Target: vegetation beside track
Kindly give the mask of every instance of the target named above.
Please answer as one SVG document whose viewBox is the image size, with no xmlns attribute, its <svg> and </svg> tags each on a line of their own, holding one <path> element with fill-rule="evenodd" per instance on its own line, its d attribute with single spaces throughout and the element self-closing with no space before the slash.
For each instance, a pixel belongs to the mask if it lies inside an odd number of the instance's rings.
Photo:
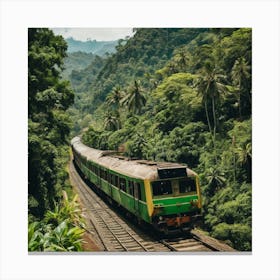
<svg viewBox="0 0 280 280">
<path fill-rule="evenodd" d="M 203 29 L 139 29 L 126 43 L 118 46 L 118 51 L 103 61 L 103 66 L 97 72 L 94 63 L 85 71 L 81 71 L 77 74 L 72 72 L 71 80 L 74 84 L 79 96 L 72 111 L 75 116 L 76 129 L 85 124 L 90 127 L 83 135 L 83 141 L 90 146 L 101 149 L 122 149 L 128 156 L 151 160 L 186 163 L 200 175 L 202 188 L 204 213 L 205 220 L 202 228 L 216 238 L 223 240 L 238 250 L 251 251 L 251 234 L 252 220 L 251 215 L 252 195 L 251 176 L 252 154 L 252 141 L 251 132 L 252 126 L 251 55 L 251 28 Z M 75 115 L 77 107 L 82 114 Z M 78 83 L 78 75 L 84 77 Z M 92 81 L 88 86 L 85 81 Z M 90 68 L 95 71 L 90 73 Z"/>
<path fill-rule="evenodd" d="M 66 55 L 67 44 L 61 36 L 55 36 L 52 31 L 46 28 L 29 28 L 28 33 L 28 251 L 81 251 L 81 236 L 83 231 L 79 226 L 82 221 L 79 215 L 75 197 L 73 197 L 66 167 L 69 161 L 69 146 L 68 139 L 71 126 L 71 121 L 69 115 L 66 111 L 74 100 L 74 95 L 69 82 L 61 79 L 61 74 L 63 66 L 63 61 Z"/>
</svg>

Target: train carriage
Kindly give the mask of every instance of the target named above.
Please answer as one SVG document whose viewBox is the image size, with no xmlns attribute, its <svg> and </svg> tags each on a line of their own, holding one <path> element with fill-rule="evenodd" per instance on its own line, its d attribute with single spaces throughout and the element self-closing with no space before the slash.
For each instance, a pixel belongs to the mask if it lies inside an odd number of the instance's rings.
<svg viewBox="0 0 280 280">
<path fill-rule="evenodd" d="M 160 162 L 156 162 L 144 160 L 134 160 L 117 155 L 114 151 L 103 151 L 91 148 L 83 144 L 79 137 L 74 137 L 71 142 L 74 160 L 81 171 L 95 186 L 107 196 L 139 219 L 144 221 L 154 227 L 159 231 L 166 233 L 172 230 L 190 230 L 195 222 L 200 218 L 201 208 L 201 198 L 199 182 L 197 174 L 185 165 L 174 163 Z"/>
</svg>

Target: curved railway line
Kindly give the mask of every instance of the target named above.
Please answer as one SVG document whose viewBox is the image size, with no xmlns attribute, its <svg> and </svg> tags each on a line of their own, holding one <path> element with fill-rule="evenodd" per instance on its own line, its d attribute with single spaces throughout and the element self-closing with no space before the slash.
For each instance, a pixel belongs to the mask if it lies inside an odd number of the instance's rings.
<svg viewBox="0 0 280 280">
<path fill-rule="evenodd" d="M 101 251 L 118 252 L 192 252 L 235 251 L 234 249 L 212 238 L 203 235 L 195 231 L 192 232 L 190 237 L 183 237 L 171 239 L 159 239 L 149 235 L 126 219 L 117 213 L 109 206 L 85 183 L 76 170 L 72 161 L 71 161 L 69 170 L 71 183 L 76 187 L 83 208 L 82 210 L 85 216 L 87 223 L 87 227 L 86 229 L 94 241 Z"/>
</svg>

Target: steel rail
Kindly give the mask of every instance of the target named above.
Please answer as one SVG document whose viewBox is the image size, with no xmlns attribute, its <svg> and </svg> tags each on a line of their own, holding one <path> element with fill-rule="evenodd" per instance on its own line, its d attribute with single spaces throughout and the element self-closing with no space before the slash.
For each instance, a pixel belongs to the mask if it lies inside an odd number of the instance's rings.
<svg viewBox="0 0 280 280">
<path fill-rule="evenodd" d="M 127 244 L 119 239 L 123 236 L 117 236 L 112 228 L 104 218 L 104 214 L 107 214 L 111 220 L 111 222 L 114 222 L 114 226 L 118 226 L 124 232 L 119 234 L 118 235 L 127 235 L 132 239 L 132 241 L 145 251 L 149 251 L 149 249 L 147 248 L 138 240 L 122 225 L 123 221 L 122 220 L 118 221 L 118 218 L 114 217 L 112 213 L 102 199 L 101 199 L 79 178 L 80 183 L 77 180 L 77 175 L 72 172 L 74 167 L 72 163 L 71 169 L 72 173 L 75 178 L 76 184 L 79 185 L 79 183 L 84 184 L 83 189 L 79 188 L 80 192 L 83 196 L 83 201 L 87 200 L 87 205 L 94 208 L 91 208 L 98 217 L 94 217 L 102 220 L 103 224 L 118 243 L 125 251 L 129 251 L 129 248 L 127 248 Z M 90 219 L 92 225 L 94 226 L 100 240 L 105 249 L 108 251 L 110 250 L 104 241 L 100 234 L 102 230 L 98 229 L 99 226 L 97 226 L 98 222 L 96 220 L 94 224 L 93 219 Z M 93 202 L 93 201 L 99 205 L 104 213 L 101 215 L 96 207 Z"/>
</svg>

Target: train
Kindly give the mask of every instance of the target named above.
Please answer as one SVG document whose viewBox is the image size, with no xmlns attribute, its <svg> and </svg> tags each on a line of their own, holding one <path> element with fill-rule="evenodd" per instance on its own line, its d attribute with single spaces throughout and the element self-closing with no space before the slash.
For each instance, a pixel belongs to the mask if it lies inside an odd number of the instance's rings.
<svg viewBox="0 0 280 280">
<path fill-rule="evenodd" d="M 95 187 L 100 192 L 110 201 L 123 209 L 128 213 L 137 218 L 138 221 L 149 225 L 158 232 L 167 235 L 172 232 L 189 232 L 202 217 L 201 212 L 202 204 L 201 193 L 198 175 L 186 165 L 177 163 L 167 162 L 159 162 L 128 158 L 114 151 L 107 151 L 95 149 L 83 144 L 80 137 L 76 136 L 71 141 L 73 160 L 76 166 L 86 179 L 90 181 Z"/>
</svg>

